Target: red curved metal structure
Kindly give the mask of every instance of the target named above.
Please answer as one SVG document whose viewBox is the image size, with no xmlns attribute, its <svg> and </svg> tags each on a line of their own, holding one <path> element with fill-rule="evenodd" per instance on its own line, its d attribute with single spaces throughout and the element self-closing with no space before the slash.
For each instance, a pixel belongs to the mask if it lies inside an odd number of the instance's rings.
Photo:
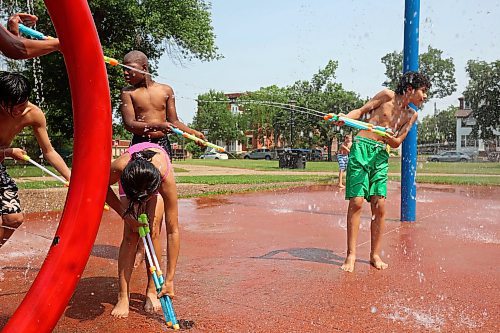
<svg viewBox="0 0 500 333">
<path fill-rule="evenodd" d="M 74 157 L 71 181 L 64 210 L 52 245 L 37 277 L 21 304 L 3 329 L 3 333 L 51 332 L 66 307 L 83 272 L 96 236 L 103 210 L 109 174 L 111 150 L 111 112 L 109 88 L 103 54 L 92 16 L 85 0 L 44 0 L 48 9 L 61 42 L 61 49 L 67 68 L 72 96 L 74 120 Z"/>
</svg>

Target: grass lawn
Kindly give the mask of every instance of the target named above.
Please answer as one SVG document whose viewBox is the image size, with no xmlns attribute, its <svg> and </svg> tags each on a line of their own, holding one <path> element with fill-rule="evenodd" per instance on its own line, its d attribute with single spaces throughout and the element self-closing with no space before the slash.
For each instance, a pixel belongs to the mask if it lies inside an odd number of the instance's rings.
<svg viewBox="0 0 500 333">
<path fill-rule="evenodd" d="M 435 162 L 417 161 L 417 173 L 457 174 L 473 174 L 496 175 L 500 175 L 500 163 L 482 162 Z M 267 171 L 278 171 L 283 170 L 278 167 L 278 161 L 254 160 L 228 159 L 230 160 L 213 160 L 191 159 L 193 160 L 175 161 L 176 166 L 182 166 L 183 164 L 238 168 Z M 295 171 L 298 173 L 306 171 L 309 172 L 338 172 L 338 162 L 306 162 L 306 169 L 285 169 L 288 171 Z M 391 158 L 389 162 L 389 173 L 398 173 L 401 169 L 401 162 L 399 158 Z"/>
<path fill-rule="evenodd" d="M 288 171 L 297 171 L 295 175 L 282 175 L 278 166 L 278 161 L 254 160 L 197 160 L 175 161 L 176 179 L 178 183 L 201 184 L 207 184 L 211 185 L 222 184 L 273 184 L 288 182 L 307 182 L 326 183 L 331 182 L 337 177 L 338 167 L 337 162 L 307 162 L 306 169 L 301 170 L 293 169 L 284 169 Z M 500 163 L 481 163 L 477 162 L 459 163 L 446 163 L 418 161 L 417 166 L 417 183 L 493 186 L 500 186 Z M 197 165 L 238 168 L 242 169 L 242 175 L 189 176 L 189 172 L 181 166 L 190 164 Z M 38 168 L 28 165 L 16 165 L 7 167 L 9 174 L 15 178 L 47 176 Z M 30 181 L 28 182 L 17 182 L 20 189 L 40 189 L 63 186 L 58 181 Z M 401 163 L 399 158 L 391 158 L 389 173 L 400 173 Z M 244 175 L 246 169 L 268 171 L 276 171 L 276 174 L 268 175 Z M 305 175 L 300 172 L 327 172 L 329 175 Z M 390 180 L 399 181 L 401 176 L 390 176 Z M 49 169 L 55 170 L 50 166 Z"/>
<path fill-rule="evenodd" d="M 177 183 L 198 184 L 206 184 L 210 185 L 223 184 L 266 184 L 271 183 L 294 182 L 310 182 L 325 183 L 332 180 L 334 176 L 298 175 L 278 175 L 222 175 L 200 176 L 177 176 L 176 179 Z"/>
</svg>

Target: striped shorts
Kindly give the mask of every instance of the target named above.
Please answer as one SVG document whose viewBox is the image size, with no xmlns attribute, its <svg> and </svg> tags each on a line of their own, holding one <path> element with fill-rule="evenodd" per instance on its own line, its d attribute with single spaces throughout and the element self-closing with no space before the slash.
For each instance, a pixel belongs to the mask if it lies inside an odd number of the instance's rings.
<svg viewBox="0 0 500 333">
<path fill-rule="evenodd" d="M 347 168 L 348 163 L 349 159 L 349 155 L 339 154 L 338 153 L 337 158 L 339 166 L 339 168 L 341 171 L 345 171 Z"/>
</svg>

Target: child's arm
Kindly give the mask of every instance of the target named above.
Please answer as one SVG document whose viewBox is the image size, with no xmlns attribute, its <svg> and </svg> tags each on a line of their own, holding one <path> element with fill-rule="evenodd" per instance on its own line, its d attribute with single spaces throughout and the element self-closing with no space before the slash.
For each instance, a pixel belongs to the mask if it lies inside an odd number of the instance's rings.
<svg viewBox="0 0 500 333">
<path fill-rule="evenodd" d="M 350 152 L 350 148 L 345 144 L 342 144 L 341 147 L 341 149 L 343 149 L 347 151 L 348 152 Z"/>
<path fill-rule="evenodd" d="M 39 108 L 34 105 L 30 105 L 31 109 L 30 111 L 31 125 L 33 129 L 36 139 L 42 151 L 44 157 L 66 180 L 70 181 L 71 172 L 62 158 L 53 147 L 51 143 L 47 132 L 46 121 L 45 117 L 43 113 Z"/>
<path fill-rule="evenodd" d="M 6 157 L 10 157 L 17 160 L 22 161 L 24 161 L 24 157 L 27 153 L 22 149 L 18 148 L 13 148 L 8 147 L 0 149 L 0 162 L 4 162 L 3 161 Z"/>
<path fill-rule="evenodd" d="M 393 92 L 387 89 L 384 89 L 378 93 L 370 100 L 360 108 L 351 111 L 345 116 L 352 119 L 360 119 L 363 115 L 368 113 L 371 111 L 376 109 L 382 105 L 382 104 L 391 100 Z"/>
<path fill-rule="evenodd" d="M 128 162 L 129 158 L 128 156 L 121 156 L 111 163 L 110 171 L 109 184 L 106 199 L 106 203 L 121 216 L 124 221 L 132 230 L 137 232 L 138 228 L 142 225 L 138 221 L 131 216 L 130 215 L 124 216 L 127 208 L 116 194 L 110 186 L 117 183 L 120 178 L 122 172 Z"/>
<path fill-rule="evenodd" d="M 0 24 L 0 51 L 9 58 L 16 59 L 27 59 L 36 57 L 59 50 L 59 39 L 37 40 L 25 39 L 20 37 L 19 34 L 18 23 L 25 23 L 29 26 L 33 24 L 37 20 L 36 16 L 20 13 L 10 17 L 8 23 L 10 32 L 2 26 Z"/>
<path fill-rule="evenodd" d="M 166 93 L 168 97 L 167 100 L 167 121 L 171 123 L 176 127 L 183 131 L 193 135 L 201 139 L 206 140 L 204 134 L 189 127 L 179 120 L 178 116 L 176 111 L 175 98 L 173 90 L 170 86 L 166 86 Z"/>
<path fill-rule="evenodd" d="M 162 294 L 169 294 L 173 292 L 173 283 L 179 250 L 180 245 L 178 223 L 178 212 L 177 193 L 174 174 L 172 170 L 171 170 L 165 180 L 161 185 L 159 192 L 164 201 L 164 205 L 167 239 L 167 269 L 165 278 L 166 282 L 162 290 Z"/>
<path fill-rule="evenodd" d="M 121 175 L 121 173 L 124 167 L 123 164 L 124 163 L 122 157 L 120 157 L 113 161 L 110 168 L 109 186 L 106 198 L 106 203 L 121 216 L 123 216 L 127 208 L 122 207 L 122 203 L 111 187 L 111 185 L 117 183 Z"/>
<path fill-rule="evenodd" d="M 416 121 L 418 117 L 418 113 L 414 111 L 414 113 L 409 121 L 401 127 L 396 137 L 389 135 L 386 136 L 381 139 L 386 143 L 392 148 L 398 148 L 404 140 L 411 129 L 413 125 Z"/>
</svg>

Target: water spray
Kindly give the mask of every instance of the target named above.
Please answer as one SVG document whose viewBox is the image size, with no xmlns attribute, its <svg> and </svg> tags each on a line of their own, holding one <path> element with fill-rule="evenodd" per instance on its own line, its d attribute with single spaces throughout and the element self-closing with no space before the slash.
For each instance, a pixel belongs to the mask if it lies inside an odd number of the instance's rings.
<svg viewBox="0 0 500 333">
<path fill-rule="evenodd" d="M 23 155 L 23 159 L 28 162 L 32 164 L 48 174 L 62 183 L 67 187 L 69 187 L 69 181 L 68 181 L 60 176 L 49 170 L 49 169 L 38 163 L 32 159 L 27 155 Z M 108 211 L 109 207 L 106 203 L 104 206 L 104 210 Z"/>
</svg>

